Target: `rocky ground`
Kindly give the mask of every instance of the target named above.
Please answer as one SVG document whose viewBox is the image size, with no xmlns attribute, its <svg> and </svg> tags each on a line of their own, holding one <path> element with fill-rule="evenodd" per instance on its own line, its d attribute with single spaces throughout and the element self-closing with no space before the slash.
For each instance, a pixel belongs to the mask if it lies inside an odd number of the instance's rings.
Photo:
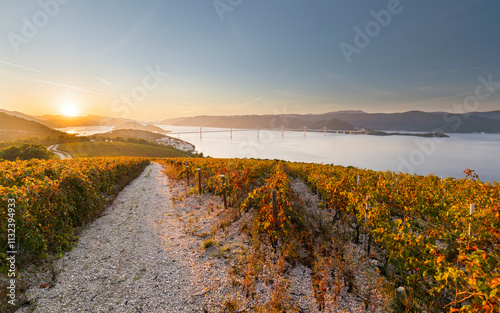
<svg viewBox="0 0 500 313">
<path fill-rule="evenodd" d="M 300 312 L 320 312 L 312 286 L 311 269 L 301 264 L 291 265 L 280 261 L 269 246 L 262 244 L 259 251 L 254 251 L 251 236 L 242 230 L 252 220 L 249 212 L 238 218 L 224 211 L 220 199 L 208 194 L 197 196 L 195 188 L 187 187 L 181 182 L 169 180 L 159 164 L 152 163 L 139 177 L 123 190 L 101 217 L 86 227 L 79 235 L 78 245 L 72 251 L 55 261 L 51 273 L 41 271 L 35 276 L 27 294 L 33 304 L 17 312 L 251 312 L 261 309 L 264 313 L 271 303 L 283 300 L 276 297 L 287 297 L 288 310 Z M 357 293 L 349 292 L 349 286 L 339 279 L 336 291 L 327 293 L 325 312 L 364 312 L 364 303 L 359 295 L 369 295 L 380 298 L 380 305 L 370 307 L 376 312 L 381 312 L 388 301 L 382 291 L 375 268 L 368 260 L 363 258 L 363 251 L 359 246 L 351 244 L 346 249 L 359 289 Z M 295 181 L 294 188 L 301 193 L 306 210 L 316 210 L 318 200 L 301 181 Z M 260 268 L 258 279 L 251 281 L 253 293 L 249 296 L 244 287 L 248 282 L 248 263 Z M 317 213 L 326 215 L 319 219 L 319 223 L 328 222 L 328 213 Z M 282 276 L 275 275 L 280 271 L 286 273 Z"/>
</svg>

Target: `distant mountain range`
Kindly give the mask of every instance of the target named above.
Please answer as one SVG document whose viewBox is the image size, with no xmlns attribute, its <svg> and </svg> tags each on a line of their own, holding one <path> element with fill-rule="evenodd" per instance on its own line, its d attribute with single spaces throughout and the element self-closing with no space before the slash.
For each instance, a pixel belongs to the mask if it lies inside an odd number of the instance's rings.
<svg viewBox="0 0 500 313">
<path fill-rule="evenodd" d="M 139 123 L 135 122 L 128 122 L 116 126 L 112 129 L 115 130 L 131 130 L 129 129 L 135 130 L 139 130 L 153 132 L 162 133 L 166 133 L 168 132 L 159 127 L 152 125 L 143 125 Z"/>
<path fill-rule="evenodd" d="M 299 129 L 305 126 L 310 129 L 322 129 L 326 126 L 328 129 L 343 130 L 355 130 L 354 126 L 347 122 L 334 118 L 315 120 L 309 120 L 305 119 L 300 115 L 249 115 L 245 116 L 200 116 L 184 118 L 169 119 L 158 122 L 160 124 L 164 124 L 178 126 L 193 126 L 212 127 L 235 128 L 249 129 L 264 128 L 269 128 L 274 129 L 283 127 L 287 129 Z"/>
<path fill-rule="evenodd" d="M 0 109 L 0 111 L 9 115 L 18 117 L 27 120 L 36 122 L 47 126 L 53 128 L 77 127 L 94 126 L 117 126 L 121 124 L 128 123 L 132 123 L 136 122 L 135 120 L 122 118 L 114 118 L 110 117 L 87 115 L 89 116 L 81 116 L 71 117 L 59 115 L 47 115 L 35 116 L 26 114 L 16 111 L 9 111 L 4 109 Z"/>
<path fill-rule="evenodd" d="M 9 114 L 4 111 L 0 113 L 0 141 L 11 141 L 31 139 L 37 136 L 40 140 L 57 141 L 62 142 L 73 141 L 76 139 L 75 135 L 71 135 L 61 131 L 56 130 L 33 120 L 25 119 L 31 117 L 15 111 L 16 114 Z M 164 138 L 167 131 L 153 125 L 148 125 L 144 126 L 139 123 L 127 122 L 117 126 L 111 131 L 106 133 L 94 135 L 93 138 L 98 138 L 113 139 L 119 137 L 123 139 L 133 138 L 136 139 L 143 139 L 149 141 Z"/>
<path fill-rule="evenodd" d="M 40 123 L 53 128 L 77 127 L 92 126 L 115 126 L 120 125 L 125 123 L 134 122 L 134 120 L 121 118 L 117 118 L 97 116 L 90 115 L 86 116 L 82 116 L 70 117 L 58 115 L 44 115 L 40 116 L 34 116 Z"/>
<path fill-rule="evenodd" d="M 92 138 L 101 139 L 114 139 L 121 138 L 126 140 L 130 138 L 137 139 L 143 139 L 147 141 L 157 140 L 160 139 L 165 138 L 165 135 L 160 134 L 147 131 L 143 130 L 131 129 L 117 129 L 109 132 L 98 134 L 91 136 Z"/>
<path fill-rule="evenodd" d="M 400 113 L 368 113 L 361 111 L 342 111 L 319 114 L 289 114 L 267 115 L 204 116 L 186 117 L 161 120 L 155 123 L 177 126 L 191 126 L 254 129 L 258 128 L 265 129 L 301 129 L 305 126 L 309 129 L 345 130 L 368 129 L 374 130 L 397 131 L 432 132 L 439 131 L 447 133 L 472 133 L 476 132 L 495 133 L 500 133 L 500 110 L 487 112 L 474 112 L 466 114 L 454 114 L 442 112 L 432 112 L 412 111 Z M 46 129 L 57 128 L 107 125 L 123 128 L 139 129 L 153 131 L 161 131 L 152 125 L 141 126 L 135 120 L 98 116 L 70 117 L 55 115 L 32 116 L 19 112 L 0 109 L 0 113 L 12 117 L 20 118 L 19 124 L 13 123 L 4 116 L 0 127 L 6 135 L 9 128 L 9 138 L 15 137 L 13 131 L 17 129 L 19 137 L 25 137 L 22 132 L 29 133 L 34 129 L 34 122 L 47 128 L 38 127 L 45 138 L 50 131 Z M 27 121 L 32 122 L 28 127 Z M 51 136 L 57 134 L 51 132 Z"/>
<path fill-rule="evenodd" d="M 327 113 L 326 115 L 344 120 L 359 128 L 367 128 L 377 130 L 415 131 L 419 132 L 440 131 L 450 133 L 467 133 L 480 132 L 493 133 L 500 132 L 500 111 L 484 112 L 465 114 L 460 114 L 440 113 L 436 112 L 432 113 L 417 111 L 411 111 L 402 113 L 389 113 L 385 114 L 379 113 L 375 114 L 361 113 L 356 114 L 348 113 Z"/>
<path fill-rule="evenodd" d="M 299 129 L 303 127 L 321 129 L 325 127 L 331 130 L 349 130 L 366 128 L 374 130 L 429 132 L 438 131 L 450 133 L 472 133 L 476 132 L 495 133 L 500 133 L 500 110 L 488 112 L 475 112 L 467 114 L 455 114 L 436 112 L 411 111 L 402 113 L 368 113 L 360 111 L 343 111 L 318 114 L 311 114 L 301 115 L 297 114 L 228 116 L 200 116 L 162 120 L 157 123 L 178 126 L 193 126 L 235 128 L 276 128 Z"/>
<path fill-rule="evenodd" d="M 3 109 L 0 108 L 0 113 L 3 113 L 20 118 L 31 121 L 34 121 L 38 123 L 42 123 L 42 120 L 36 118 L 36 117 L 29 115 L 16 111 L 10 111 Z"/>
<path fill-rule="evenodd" d="M 44 139 L 48 137 L 51 138 L 58 139 L 56 138 L 68 137 L 68 134 L 60 131 L 55 130 L 47 126 L 41 124 L 34 121 L 25 119 L 17 116 L 7 114 L 3 112 L 0 112 L 0 141 L 14 141 L 20 139 L 26 139 L 36 137 Z"/>
</svg>

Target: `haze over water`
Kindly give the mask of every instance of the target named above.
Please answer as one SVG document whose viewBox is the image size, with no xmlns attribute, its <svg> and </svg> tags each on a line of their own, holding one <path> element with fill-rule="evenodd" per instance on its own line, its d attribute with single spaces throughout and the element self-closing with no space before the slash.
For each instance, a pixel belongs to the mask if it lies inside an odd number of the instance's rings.
<svg viewBox="0 0 500 313">
<path fill-rule="evenodd" d="M 463 178 L 465 168 L 474 169 L 482 181 L 500 181 L 500 168 L 498 160 L 500 153 L 500 134 L 449 134 L 450 138 L 426 138 L 407 136 L 393 136 L 381 137 L 377 136 L 330 134 L 307 132 L 305 138 L 303 132 L 285 132 L 283 138 L 281 131 L 260 130 L 258 139 L 256 130 L 233 131 L 232 140 L 229 132 L 207 132 L 220 129 L 204 127 L 202 139 L 200 139 L 199 127 L 182 127 L 158 125 L 165 129 L 174 132 L 170 136 L 178 137 L 177 132 L 193 132 L 186 134 L 180 134 L 180 138 L 194 144 L 199 152 L 203 152 L 205 156 L 224 158 L 249 158 L 278 159 L 301 162 L 310 162 L 342 165 L 384 171 L 388 170 L 415 173 L 421 175 L 427 175 L 432 173 L 438 176 Z"/>
</svg>

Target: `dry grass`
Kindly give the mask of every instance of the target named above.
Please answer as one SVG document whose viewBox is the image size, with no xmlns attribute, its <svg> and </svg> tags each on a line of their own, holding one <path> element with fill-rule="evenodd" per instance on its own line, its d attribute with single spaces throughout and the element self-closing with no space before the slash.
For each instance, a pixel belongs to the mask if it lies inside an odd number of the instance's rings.
<svg viewBox="0 0 500 313">
<path fill-rule="evenodd" d="M 297 214 L 301 218 L 290 237 L 279 239 L 274 246 L 266 235 L 259 232 L 256 209 L 249 208 L 247 212 L 240 212 L 236 207 L 224 210 L 221 198 L 208 194 L 203 194 L 199 205 L 197 194 L 189 194 L 189 190 L 183 186 L 183 182 L 176 182 L 178 193 L 172 195 L 180 211 L 187 210 L 184 214 L 179 213 L 185 225 L 185 232 L 200 240 L 200 248 L 212 250 L 211 256 L 223 261 L 226 270 L 228 286 L 213 286 L 227 290 L 226 295 L 219 303 L 220 307 L 213 311 L 230 312 L 384 312 L 389 311 L 390 299 L 387 284 L 370 263 L 360 246 L 352 242 L 353 234 L 347 216 L 337 220 L 334 212 L 318 205 L 318 200 L 309 192 L 296 204 Z M 172 178 L 179 178 L 182 174 L 167 166 L 165 173 Z M 188 208 L 195 205 L 196 209 Z"/>
<path fill-rule="evenodd" d="M 77 142 L 60 144 L 58 148 L 60 150 L 69 152 L 74 157 L 86 157 L 109 156 L 147 157 L 153 158 L 174 157 L 187 157 L 187 154 L 173 148 L 164 146 L 124 142 L 109 142 L 96 141 L 92 142 Z"/>
</svg>

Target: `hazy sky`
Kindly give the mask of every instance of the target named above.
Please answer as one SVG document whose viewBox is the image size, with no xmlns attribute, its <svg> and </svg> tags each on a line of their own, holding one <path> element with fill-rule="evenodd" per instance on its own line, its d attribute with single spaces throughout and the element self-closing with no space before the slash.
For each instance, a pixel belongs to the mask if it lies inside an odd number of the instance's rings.
<svg viewBox="0 0 500 313">
<path fill-rule="evenodd" d="M 34 114 L 81 114 L 110 115 L 147 120 L 158 120 L 170 117 L 211 114 L 317 113 L 340 110 L 363 110 L 369 112 L 398 112 L 412 110 L 451 112 L 476 90 L 480 77 L 500 83 L 500 2 L 496 0 L 260 0 L 56 0 L 24 1 L 0 0 L 0 108 Z M 500 109 L 500 89 L 479 103 L 478 111 Z"/>
</svg>

